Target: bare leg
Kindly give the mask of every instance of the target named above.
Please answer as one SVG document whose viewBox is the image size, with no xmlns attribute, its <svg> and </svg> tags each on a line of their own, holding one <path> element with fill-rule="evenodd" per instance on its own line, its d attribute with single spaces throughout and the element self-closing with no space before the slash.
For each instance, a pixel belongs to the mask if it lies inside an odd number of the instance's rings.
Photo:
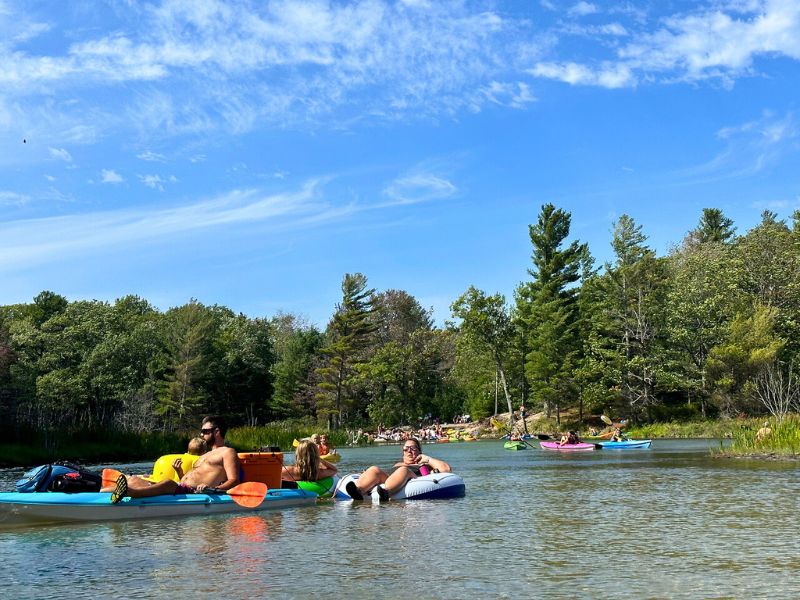
<svg viewBox="0 0 800 600">
<path fill-rule="evenodd" d="M 128 489 L 140 489 L 146 487 L 152 486 L 154 483 L 135 475 L 126 475 Z M 110 492 L 114 490 L 116 485 L 116 480 L 113 484 L 104 486 L 99 490 L 102 492 Z"/>
<path fill-rule="evenodd" d="M 134 498 L 156 496 L 158 495 L 173 494 L 179 485 L 176 482 L 170 479 L 166 479 L 150 485 L 141 487 L 130 487 L 131 479 L 129 481 L 128 495 Z"/>
<path fill-rule="evenodd" d="M 356 483 L 356 484 L 360 491 L 366 493 L 372 490 L 372 488 L 381 483 L 387 482 L 388 475 L 376 466 L 372 466 L 362 473 Z"/>
<path fill-rule="evenodd" d="M 392 495 L 400 491 L 406 484 L 410 480 L 416 477 L 416 474 L 410 469 L 406 467 L 398 467 L 394 472 L 385 479 L 384 487 L 388 494 L 388 495 Z"/>
</svg>

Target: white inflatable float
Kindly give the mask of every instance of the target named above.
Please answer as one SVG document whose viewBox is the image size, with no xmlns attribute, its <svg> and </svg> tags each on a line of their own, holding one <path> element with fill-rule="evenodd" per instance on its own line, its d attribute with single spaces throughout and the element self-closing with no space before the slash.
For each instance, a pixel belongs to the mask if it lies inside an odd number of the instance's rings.
<svg viewBox="0 0 800 600">
<path fill-rule="evenodd" d="M 409 481 L 403 489 L 389 498 L 393 500 L 419 500 L 456 498 L 465 496 L 465 485 L 463 480 L 459 475 L 452 473 L 432 473 L 428 475 L 418 477 Z M 335 500 L 352 500 L 345 488 L 348 482 L 358 480 L 360 474 L 350 474 L 339 479 L 335 488 L 334 495 Z M 371 496 L 373 501 L 380 501 L 377 490 L 373 488 Z"/>
</svg>

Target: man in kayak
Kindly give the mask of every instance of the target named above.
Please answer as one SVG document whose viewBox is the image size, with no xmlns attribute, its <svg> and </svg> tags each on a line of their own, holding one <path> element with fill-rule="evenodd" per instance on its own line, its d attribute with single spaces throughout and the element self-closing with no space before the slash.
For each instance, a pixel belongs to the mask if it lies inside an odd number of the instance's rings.
<svg viewBox="0 0 800 600">
<path fill-rule="evenodd" d="M 414 438 L 404 441 L 402 461 L 394 465 L 395 470 L 389 475 L 376 466 L 371 466 L 359 476 L 357 482 L 349 481 L 345 489 L 354 500 L 364 500 L 364 494 L 369 493 L 376 486 L 381 500 L 387 500 L 402 489 L 410 480 L 434 471 L 443 473 L 452 471 L 450 465 L 444 461 L 422 454 L 420 442 Z"/>
<path fill-rule="evenodd" d="M 178 483 L 170 479 L 166 479 L 153 484 L 139 477 L 122 475 L 116 480 L 111 499 L 111 503 L 117 503 L 124 497 L 147 497 L 159 495 L 201 492 L 209 487 L 224 491 L 236 486 L 239 482 L 240 463 L 236 451 L 232 448 L 226 446 L 224 437 L 228 427 L 223 418 L 218 416 L 208 416 L 203 420 L 200 431 L 201 436 L 206 442 L 210 450 L 200 457 L 189 472 L 183 475 Z"/>
</svg>

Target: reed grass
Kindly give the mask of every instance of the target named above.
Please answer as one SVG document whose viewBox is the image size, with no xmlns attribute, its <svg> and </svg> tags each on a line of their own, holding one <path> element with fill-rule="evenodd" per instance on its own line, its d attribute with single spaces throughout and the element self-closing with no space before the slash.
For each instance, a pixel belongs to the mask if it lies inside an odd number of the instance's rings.
<svg viewBox="0 0 800 600">
<path fill-rule="evenodd" d="M 323 429 L 312 424 L 298 423 L 294 421 L 276 422 L 261 426 L 252 426 L 231 428 L 227 435 L 227 439 L 231 445 L 241 451 L 247 452 L 262 448 L 279 447 L 283 452 L 293 451 L 293 441 L 308 437 L 314 433 L 324 433 Z M 347 433 L 343 431 L 328 432 L 330 444 L 334 447 L 346 446 L 348 440 Z"/>
<path fill-rule="evenodd" d="M 734 435 L 732 443 L 724 453 L 730 455 L 762 455 L 793 456 L 800 457 L 800 415 L 793 414 L 780 421 L 772 418 L 767 421 L 772 432 L 762 440 L 756 440 L 756 432 L 763 422 L 759 420 L 748 430 L 743 430 Z"/>
</svg>

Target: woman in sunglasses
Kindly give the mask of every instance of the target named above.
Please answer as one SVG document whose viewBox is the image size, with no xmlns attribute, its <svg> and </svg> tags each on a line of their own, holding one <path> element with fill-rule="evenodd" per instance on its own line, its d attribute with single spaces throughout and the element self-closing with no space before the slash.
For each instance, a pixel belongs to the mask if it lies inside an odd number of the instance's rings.
<svg viewBox="0 0 800 600">
<path fill-rule="evenodd" d="M 347 493 L 354 499 L 361 500 L 376 486 L 381 500 L 387 500 L 402 489 L 410 480 L 432 472 L 452 472 L 449 464 L 441 460 L 429 456 L 422 453 L 420 443 L 417 439 L 411 438 L 404 441 L 402 460 L 394 465 L 394 470 L 390 475 L 376 466 L 371 466 L 359 476 L 357 482 L 353 481 L 348 482 L 346 488 Z"/>
</svg>

